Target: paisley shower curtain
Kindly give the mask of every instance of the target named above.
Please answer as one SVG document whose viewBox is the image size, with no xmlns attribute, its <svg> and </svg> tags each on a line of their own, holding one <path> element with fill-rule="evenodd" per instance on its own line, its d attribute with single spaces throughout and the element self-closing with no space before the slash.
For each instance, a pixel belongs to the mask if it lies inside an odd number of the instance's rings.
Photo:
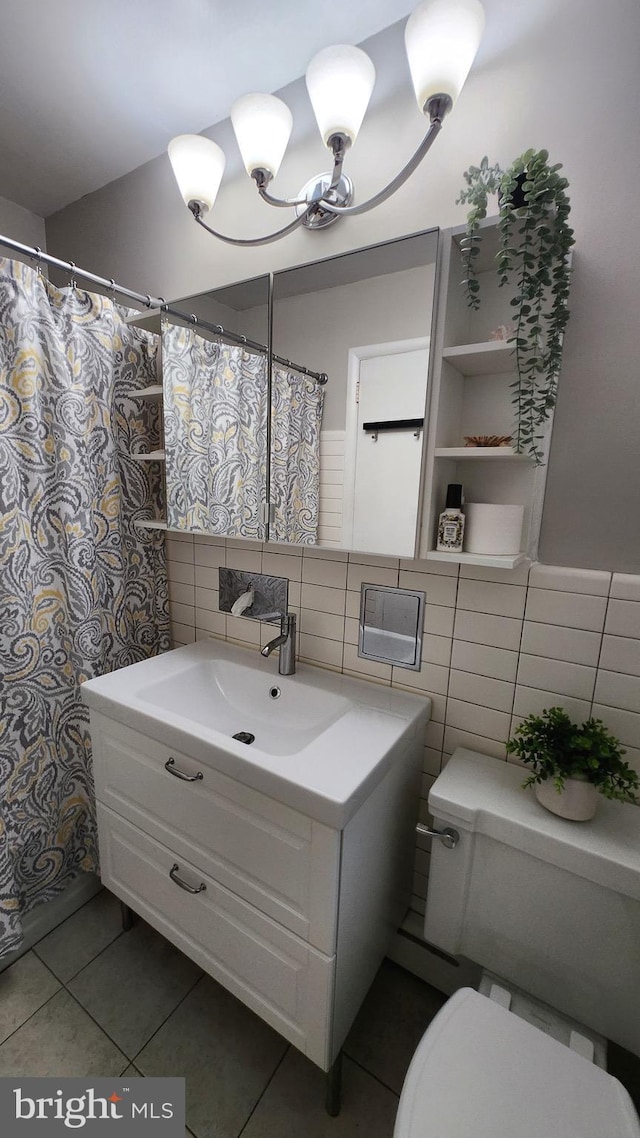
<svg viewBox="0 0 640 1138">
<path fill-rule="evenodd" d="M 271 540 L 308 544 L 316 544 L 319 511 L 320 441 L 324 394 L 324 387 L 298 373 L 276 365 L 273 369 L 272 392 L 270 498 L 274 508 L 270 534 Z"/>
<path fill-rule="evenodd" d="M 151 530 L 137 530 L 133 522 L 155 514 L 147 466 L 130 459 L 141 423 L 141 404 L 126 393 L 155 380 L 155 348 L 152 335 L 129 327 L 114 301 L 70 287 L 59 291 L 23 263 L 0 259 L 0 955 L 20 945 L 23 913 L 60 892 L 77 872 L 97 869 L 97 854 L 87 710 L 78 697 L 80 682 L 169 648 L 166 571 L 162 540 Z"/>
<path fill-rule="evenodd" d="M 265 539 L 263 508 L 266 498 L 268 377 L 266 356 L 237 346 L 206 340 L 193 329 L 166 324 L 162 334 L 163 381 L 165 410 L 165 440 L 167 459 L 167 518 L 170 527 L 259 540 Z"/>
</svg>

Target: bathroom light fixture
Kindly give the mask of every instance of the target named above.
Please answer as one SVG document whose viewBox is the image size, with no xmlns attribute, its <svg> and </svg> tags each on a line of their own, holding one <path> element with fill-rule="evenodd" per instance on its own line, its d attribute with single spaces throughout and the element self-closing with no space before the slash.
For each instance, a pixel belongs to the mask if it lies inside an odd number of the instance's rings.
<svg viewBox="0 0 640 1138">
<path fill-rule="evenodd" d="M 307 90 L 323 141 L 333 156 L 333 170 L 310 178 L 295 199 L 278 199 L 267 189 L 279 170 L 292 129 L 292 114 L 284 102 L 271 94 L 247 94 L 236 101 L 231 108 L 232 124 L 247 173 L 254 180 L 261 199 L 273 207 L 295 209 L 296 218 L 282 228 L 261 238 L 243 239 L 222 235 L 205 223 L 204 216 L 214 205 L 224 170 L 226 156 L 216 143 L 200 135 L 179 135 L 169 143 L 169 156 L 182 196 L 197 223 L 214 236 L 230 244 L 241 246 L 263 245 L 281 238 L 302 225 L 311 229 L 325 228 L 344 215 L 364 213 L 387 200 L 413 173 L 427 153 L 460 92 L 475 57 L 484 26 L 484 11 L 480 0 L 423 0 L 406 22 L 405 44 L 418 107 L 429 119 L 429 127 L 423 141 L 406 165 L 385 187 L 362 203 L 353 204 L 353 185 L 342 169 L 346 152 L 355 142 L 375 84 L 375 68 L 365 52 L 356 47 L 341 45 L 324 48 L 311 60 L 306 75 Z"/>
</svg>

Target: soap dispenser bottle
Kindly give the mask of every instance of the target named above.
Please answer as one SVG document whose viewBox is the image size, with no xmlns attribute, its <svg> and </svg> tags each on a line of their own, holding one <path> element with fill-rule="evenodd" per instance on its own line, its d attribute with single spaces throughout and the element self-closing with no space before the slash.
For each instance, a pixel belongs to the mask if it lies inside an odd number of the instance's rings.
<svg viewBox="0 0 640 1138">
<path fill-rule="evenodd" d="M 461 484 L 448 484 L 445 509 L 439 517 L 437 540 L 437 551 L 443 552 L 458 553 L 462 552 L 465 518 L 462 510 L 463 488 Z"/>
</svg>

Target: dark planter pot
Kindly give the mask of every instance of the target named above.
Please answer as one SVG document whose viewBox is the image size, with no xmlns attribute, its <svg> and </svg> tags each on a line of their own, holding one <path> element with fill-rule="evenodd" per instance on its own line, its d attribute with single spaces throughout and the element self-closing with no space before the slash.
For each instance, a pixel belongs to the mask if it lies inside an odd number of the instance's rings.
<svg viewBox="0 0 640 1138">
<path fill-rule="evenodd" d="M 516 177 L 516 186 L 513 192 L 511 200 L 514 209 L 520 209 L 526 207 L 527 204 L 523 188 L 524 184 L 527 179 L 527 173 L 524 172 Z M 502 194 L 498 193 L 498 203 L 500 209 L 504 201 Z"/>
</svg>

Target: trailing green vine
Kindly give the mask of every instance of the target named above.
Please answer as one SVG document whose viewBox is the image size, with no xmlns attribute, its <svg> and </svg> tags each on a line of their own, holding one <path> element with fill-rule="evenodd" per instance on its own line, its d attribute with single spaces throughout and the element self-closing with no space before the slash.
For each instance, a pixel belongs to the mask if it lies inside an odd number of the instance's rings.
<svg viewBox="0 0 640 1138">
<path fill-rule="evenodd" d="M 475 261 L 480 252 L 481 241 L 480 222 L 486 218 L 488 198 L 490 194 L 498 194 L 504 171 L 497 165 L 489 167 L 487 156 L 484 156 L 479 167 L 471 166 L 463 175 L 467 185 L 461 192 L 456 204 L 471 204 L 472 207 L 467 216 L 466 232 L 460 243 L 465 274 L 463 281 L 469 307 L 477 310 L 480 305 L 480 287 L 475 270 Z"/>
<path fill-rule="evenodd" d="M 529 454 L 539 464 L 543 461 L 541 429 L 555 405 L 562 354 L 562 339 L 569 317 L 568 301 L 570 276 L 569 253 L 574 241 L 573 232 L 568 223 L 570 204 L 566 192 L 569 182 L 558 173 L 562 165 L 548 165 L 548 152 L 529 149 L 515 160 L 505 173 L 484 158 L 479 167 L 471 167 L 464 175 L 467 185 L 457 201 L 473 204 L 467 220 L 467 231 L 461 243 L 465 276 L 463 281 L 469 306 L 476 309 L 480 304 L 479 287 L 475 266 L 481 243 L 480 221 L 486 217 L 488 194 L 498 192 L 500 196 L 498 227 L 500 242 L 497 264 L 500 286 L 515 282 L 515 294 L 511 300 L 516 327 L 513 337 L 517 376 L 512 385 L 516 422 L 515 450 Z"/>
</svg>

